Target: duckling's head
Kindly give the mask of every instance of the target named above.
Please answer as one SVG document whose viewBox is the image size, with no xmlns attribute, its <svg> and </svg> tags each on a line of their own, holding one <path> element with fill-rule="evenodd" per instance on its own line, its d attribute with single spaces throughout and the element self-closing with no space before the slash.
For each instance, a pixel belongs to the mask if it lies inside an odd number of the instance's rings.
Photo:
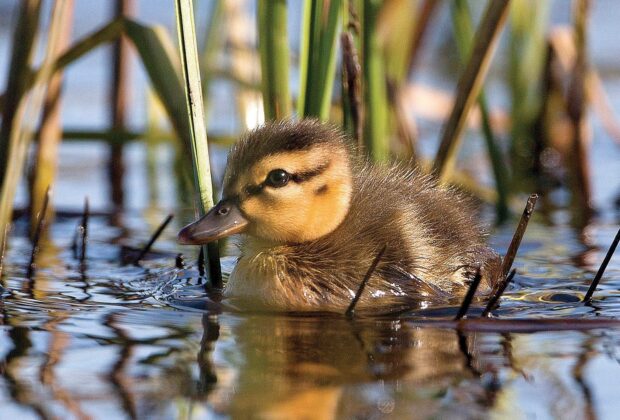
<svg viewBox="0 0 620 420">
<path fill-rule="evenodd" d="M 179 242 L 185 244 L 204 244 L 232 234 L 243 232 L 270 242 L 281 243 L 299 243 L 317 239 L 334 231 L 344 219 L 348 211 L 353 187 L 352 174 L 353 160 L 350 143 L 340 131 L 315 120 L 271 122 L 251 132 L 237 142 L 230 152 L 224 177 L 223 198 L 201 219 L 185 227 L 179 234 Z"/>
</svg>

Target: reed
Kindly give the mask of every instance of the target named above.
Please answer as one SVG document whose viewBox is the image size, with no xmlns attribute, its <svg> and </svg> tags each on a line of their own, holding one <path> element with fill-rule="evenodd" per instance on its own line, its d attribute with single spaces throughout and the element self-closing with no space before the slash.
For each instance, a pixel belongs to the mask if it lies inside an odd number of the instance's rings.
<svg viewBox="0 0 620 420">
<path fill-rule="evenodd" d="M 473 300 L 482 278 L 480 267 L 478 267 L 475 277 L 470 285 L 466 294 L 463 299 L 463 300 L 455 317 L 454 320 L 457 321 L 465 317 Z"/>
<path fill-rule="evenodd" d="M 593 295 L 606 269 L 608 264 L 612 257 L 617 247 L 620 242 L 620 229 L 619 229 L 607 252 L 605 257 L 598 270 L 583 300 L 586 303 L 590 302 Z"/>
<path fill-rule="evenodd" d="M 80 226 L 80 239 L 81 247 L 79 257 L 81 267 L 83 267 L 85 263 L 87 254 L 88 234 L 89 230 L 88 229 L 90 214 L 90 209 L 88 197 L 85 197 L 84 204 L 83 214 Z"/>
<path fill-rule="evenodd" d="M 299 71 L 300 75 L 300 90 L 297 105 L 297 112 L 300 117 L 315 117 L 325 121 L 329 117 L 336 64 L 336 49 L 337 31 L 339 24 L 339 18 L 342 8 L 342 0 L 321 0 L 315 1 L 305 0 L 304 6 L 300 53 Z"/>
<path fill-rule="evenodd" d="M 512 122 L 510 130 L 510 151 L 515 183 L 523 184 L 523 188 L 531 189 L 527 181 L 531 179 L 531 172 L 537 161 L 535 140 L 538 136 L 536 129 L 536 125 L 542 111 L 543 102 L 547 99 L 543 90 L 544 80 L 543 71 L 545 66 L 547 50 L 547 26 L 550 3 L 533 0 L 514 0 L 510 8 L 510 29 L 508 33 L 508 61 L 507 78 L 511 99 L 511 106 L 510 113 Z"/>
<path fill-rule="evenodd" d="M 128 41 L 124 36 L 120 36 L 114 41 L 112 67 L 112 79 L 110 97 L 110 117 L 112 129 L 116 131 L 124 131 L 126 126 L 130 70 L 129 64 L 130 54 Z M 123 183 L 125 168 L 123 157 L 123 143 L 109 145 L 108 174 L 112 203 L 117 210 L 121 210 L 124 205 L 124 194 Z M 135 0 L 115 0 L 114 13 L 116 18 L 123 18 L 132 14 L 135 7 Z"/>
<path fill-rule="evenodd" d="M 458 82 L 455 102 L 449 118 L 445 124 L 440 137 L 440 145 L 433 166 L 433 171 L 438 177 L 445 179 L 446 175 L 451 171 L 454 164 L 456 154 L 460 145 L 460 141 L 468 115 L 479 95 L 490 64 L 491 58 L 507 16 L 509 0 L 490 0 L 474 37 L 475 41 L 472 47 L 471 55 Z"/>
<path fill-rule="evenodd" d="M 222 27 L 224 23 L 223 2 L 218 0 L 212 2 L 210 9 L 209 18 L 205 32 L 203 42 L 202 53 L 200 57 L 200 63 L 202 90 L 203 99 L 205 103 L 205 121 L 208 121 L 208 106 L 209 90 L 210 84 L 214 76 L 214 68 L 213 63 L 216 62 L 217 54 L 222 46 L 222 42 L 224 37 Z"/>
<path fill-rule="evenodd" d="M 585 89 L 588 63 L 586 46 L 587 34 L 586 30 L 590 7 L 590 0 L 577 0 L 575 4 L 574 19 L 574 33 L 576 52 L 575 62 L 567 97 L 567 112 L 572 128 L 572 136 L 569 155 L 569 181 L 572 188 L 572 205 L 574 212 L 574 223 L 578 226 L 587 226 L 593 212 L 592 202 L 591 180 L 591 172 L 589 160 L 589 147 L 587 143 L 587 134 L 586 119 L 587 103 Z"/>
<path fill-rule="evenodd" d="M 478 104 L 481 115 L 482 132 L 486 144 L 488 156 L 492 167 L 498 199 L 497 198 L 496 209 L 498 221 L 504 221 L 508 216 L 509 177 L 505 160 L 492 129 L 490 119 L 490 114 L 485 93 L 482 88 L 478 100 Z M 456 0 L 451 3 L 451 13 L 455 38 L 461 61 L 465 62 L 471 53 L 474 38 L 474 34 L 472 24 L 471 14 L 466 0 Z"/>
<path fill-rule="evenodd" d="M 41 0 L 25 0 L 21 2 L 19 15 L 13 36 L 13 46 L 6 85 L 7 89 L 3 97 L 2 122 L 0 129 L 0 151 L 7 151 L 11 145 L 14 132 L 14 126 L 19 126 L 21 121 L 15 122 L 15 118 L 19 120 L 28 87 L 28 81 L 26 69 L 30 68 L 34 52 L 41 6 Z M 0 186 L 7 175 L 7 167 L 10 161 L 9 153 L 0 153 Z"/>
<path fill-rule="evenodd" d="M 0 193 L 0 226 L 4 226 L 10 222 L 13 209 L 13 202 L 17 187 L 24 169 L 28 150 L 34 134 L 34 129 L 26 125 L 37 121 L 42 108 L 45 96 L 45 86 L 40 82 L 49 80 L 53 69 L 54 53 L 57 49 L 57 45 L 61 37 L 65 9 L 68 4 L 67 0 L 56 0 L 53 5 L 47 45 L 45 50 L 45 54 L 40 71 L 35 82 L 39 87 L 28 94 L 24 91 L 15 111 L 14 116 L 7 124 L 11 123 L 7 145 L 1 144 L 2 156 L 6 158 Z M 1 237 L 0 250 L 4 245 L 4 238 Z M 13 48 L 20 48 L 20 44 L 16 43 Z M 20 32 L 19 24 L 16 33 Z"/>
<path fill-rule="evenodd" d="M 186 107 L 189 118 L 192 158 L 194 173 L 195 186 L 198 197 L 198 210 L 200 215 L 204 215 L 207 209 L 213 206 L 213 194 L 208 145 L 204 117 L 204 113 L 202 97 L 202 86 L 200 81 L 199 58 L 196 39 L 192 0 L 176 0 L 177 27 L 186 102 Z M 207 246 L 207 253 L 208 268 L 212 284 L 217 287 L 221 287 L 221 271 L 219 259 L 219 249 L 216 243 L 212 243 Z"/>
<path fill-rule="evenodd" d="M 40 241 L 47 223 L 46 219 L 47 209 L 50 201 L 51 193 L 51 188 L 48 186 L 44 195 L 41 211 L 37 216 L 37 221 L 35 229 L 32 236 L 32 246 L 30 259 L 26 273 L 26 278 L 32 279 L 36 269 L 36 261 L 40 248 Z"/>
<path fill-rule="evenodd" d="M 151 236 L 149 240 L 138 255 L 133 262 L 134 265 L 138 265 L 142 259 L 146 256 L 151 249 L 154 244 L 161 235 L 165 229 L 173 219 L 174 215 L 169 214 L 156 230 Z"/>
<path fill-rule="evenodd" d="M 390 150 L 388 132 L 388 109 L 385 64 L 379 38 L 376 30 L 382 2 L 378 0 L 363 0 L 361 17 L 362 37 L 362 57 L 363 83 L 365 107 L 365 130 L 364 141 L 368 153 L 375 161 L 386 161 L 389 157 Z"/>
<path fill-rule="evenodd" d="M 346 32 L 341 35 L 342 57 L 342 98 L 343 120 L 343 129 L 351 135 L 359 146 L 363 146 L 363 107 L 361 83 L 361 68 L 357 51 L 354 42 L 353 36 L 350 32 Z"/>
<path fill-rule="evenodd" d="M 287 31 L 287 8 L 285 0 L 258 0 L 258 33 L 262 80 L 263 104 L 265 120 L 270 120 L 288 118 L 292 112 L 291 100 L 289 88 L 289 62 L 290 58 Z"/>
<path fill-rule="evenodd" d="M 498 304 L 499 300 L 505 291 L 507 287 L 513 279 L 516 274 L 516 269 L 512 269 L 506 278 L 501 281 L 492 295 L 488 301 L 486 306 L 481 315 L 482 317 L 486 317 L 490 315 L 493 310 L 495 310 Z"/>
<path fill-rule="evenodd" d="M 380 250 L 375 257 L 361 282 L 359 287 L 356 293 L 345 312 L 345 316 L 350 318 L 354 315 L 356 306 L 361 297 L 366 285 L 375 271 L 387 248 L 387 245 L 384 245 Z"/>
<path fill-rule="evenodd" d="M 50 80 L 43 106 L 42 118 L 38 132 L 38 139 L 31 176 L 30 191 L 30 232 L 32 236 L 36 225 L 36 220 L 43 207 L 42 199 L 46 196 L 45 191 L 49 186 L 54 184 L 57 172 L 58 160 L 57 162 L 59 145 L 62 139 L 61 112 L 63 75 L 62 71 L 57 71 Z M 73 23 L 74 1 L 69 0 L 63 11 L 63 15 L 59 18 L 62 22 L 62 27 L 58 42 L 51 53 L 55 57 L 59 56 L 69 45 Z M 46 217 L 49 223 L 53 217 L 53 206 L 49 204 Z"/>
</svg>

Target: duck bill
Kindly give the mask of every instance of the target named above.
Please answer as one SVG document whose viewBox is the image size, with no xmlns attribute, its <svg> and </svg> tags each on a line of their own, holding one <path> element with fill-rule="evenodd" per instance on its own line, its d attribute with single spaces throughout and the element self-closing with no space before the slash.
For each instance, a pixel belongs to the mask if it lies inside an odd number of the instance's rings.
<svg viewBox="0 0 620 420">
<path fill-rule="evenodd" d="M 184 227 L 178 234 L 178 243 L 186 245 L 203 245 L 230 235 L 243 232 L 249 223 L 243 216 L 237 205 L 228 200 L 222 200 L 215 206 L 204 216 L 198 220 Z"/>
</svg>

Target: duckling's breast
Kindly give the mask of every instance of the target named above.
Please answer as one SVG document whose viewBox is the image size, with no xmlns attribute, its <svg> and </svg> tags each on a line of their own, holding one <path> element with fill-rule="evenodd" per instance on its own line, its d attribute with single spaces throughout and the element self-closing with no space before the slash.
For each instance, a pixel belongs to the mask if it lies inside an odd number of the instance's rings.
<svg viewBox="0 0 620 420">
<path fill-rule="evenodd" d="M 334 274 L 323 265 L 320 267 L 299 256 L 291 246 L 272 247 L 261 245 L 259 241 L 249 238 L 243 248 L 243 252 L 231 274 L 224 291 L 224 296 L 229 304 L 240 309 L 275 311 L 340 311 L 347 306 L 356 292 L 346 288 L 341 288 L 337 291 L 325 286 Z"/>
</svg>

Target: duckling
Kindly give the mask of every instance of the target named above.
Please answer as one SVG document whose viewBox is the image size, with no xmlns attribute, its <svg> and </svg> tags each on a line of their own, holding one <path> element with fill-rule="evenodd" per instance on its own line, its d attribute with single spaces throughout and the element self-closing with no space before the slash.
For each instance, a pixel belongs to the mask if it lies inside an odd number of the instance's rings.
<svg viewBox="0 0 620 420">
<path fill-rule="evenodd" d="M 349 305 L 367 271 L 380 250 L 385 247 L 383 255 L 368 281 L 356 308 L 376 308 L 423 299 L 427 301 L 462 294 L 480 267 L 483 287 L 490 290 L 499 278 L 501 260 L 498 254 L 484 244 L 484 235 L 467 199 L 452 189 L 441 186 L 431 177 L 404 165 L 376 165 L 361 157 L 345 134 L 331 126 L 312 119 L 298 121 L 288 120 L 266 124 L 241 138 L 230 151 L 223 180 L 223 198 L 204 217 L 182 229 L 179 234 L 180 244 L 204 244 L 234 234 L 243 233 L 239 258 L 223 291 L 223 297 L 237 308 L 274 311 L 318 311 L 343 312 Z"/>
</svg>

